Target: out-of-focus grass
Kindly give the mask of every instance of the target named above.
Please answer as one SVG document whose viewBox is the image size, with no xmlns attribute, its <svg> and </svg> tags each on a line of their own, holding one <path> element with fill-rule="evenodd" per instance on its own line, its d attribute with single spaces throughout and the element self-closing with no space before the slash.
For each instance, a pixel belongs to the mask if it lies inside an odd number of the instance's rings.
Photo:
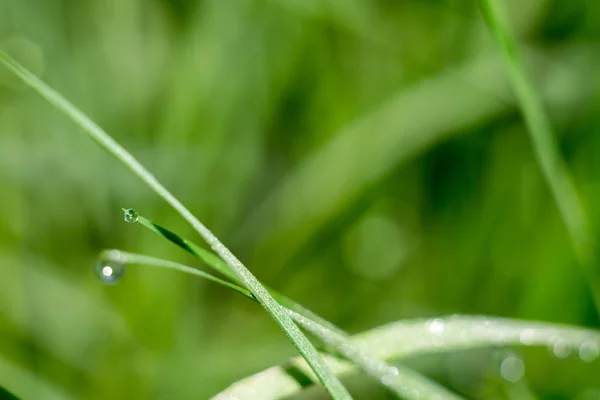
<svg viewBox="0 0 600 400">
<path fill-rule="evenodd" d="M 242 258 L 262 280 L 353 333 L 397 319 L 455 313 L 479 313 L 599 326 L 566 231 L 532 155 L 531 147 L 507 85 L 493 44 L 471 1 L 239 1 L 127 1 L 7 0 L 0 2 L 0 45 L 72 100 L 145 163 L 152 159 L 158 177 Z M 101 287 L 90 270 L 98 249 L 112 246 L 192 264 L 193 260 L 150 233 L 127 229 L 119 209 L 129 205 L 187 237 L 191 231 L 147 190 L 82 135 L 69 134 L 71 124 L 0 69 L 0 354 L 7 363 L 76 398 L 208 398 L 234 381 L 285 360 L 295 352 L 268 318 L 230 292 L 158 270 L 128 276 L 115 287 Z M 508 1 L 510 19 L 518 23 L 519 40 L 532 51 L 526 62 L 547 105 L 562 149 L 590 214 L 590 228 L 600 234 L 600 188 L 597 49 L 600 6 L 595 0 L 559 1 Z M 528 384 L 540 397 L 571 398 L 594 395 L 599 362 L 585 365 L 574 356 L 564 360 L 534 351 L 524 353 Z M 489 398 L 497 392 L 499 376 L 493 352 L 482 351 L 414 361 L 415 365 L 455 389 Z M 270 211 L 274 221 L 249 212 L 257 207 Z M 268 247 L 277 257 L 265 257 Z"/>
<path fill-rule="evenodd" d="M 556 143 L 553 130 L 546 111 L 525 69 L 517 42 L 506 20 L 503 7 L 497 2 L 482 0 L 481 5 L 483 13 L 488 22 L 491 32 L 498 43 L 502 53 L 509 81 L 517 99 L 531 138 L 534 154 L 551 192 L 556 202 L 558 210 L 570 235 L 585 276 L 587 277 L 597 310 L 600 310 L 600 275 L 595 271 L 593 250 L 594 240 L 590 235 L 587 217 L 582 205 L 578 191 L 575 187 L 568 168 Z"/>
</svg>

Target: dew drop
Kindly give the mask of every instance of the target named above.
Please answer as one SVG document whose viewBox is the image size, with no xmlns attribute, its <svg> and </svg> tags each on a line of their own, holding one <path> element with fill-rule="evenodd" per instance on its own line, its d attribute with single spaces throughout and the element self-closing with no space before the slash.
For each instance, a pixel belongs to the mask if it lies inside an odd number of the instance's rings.
<svg viewBox="0 0 600 400">
<path fill-rule="evenodd" d="M 528 328 L 521 331 L 519 337 L 521 343 L 525 345 L 530 345 L 534 343 L 535 339 L 536 333 L 534 329 L 533 329 Z"/>
<path fill-rule="evenodd" d="M 139 216 L 138 212 L 134 209 L 128 209 L 124 211 L 124 220 L 129 223 L 134 223 L 138 221 L 139 217 Z"/>
<path fill-rule="evenodd" d="M 555 341 L 553 346 L 552 347 L 552 351 L 556 357 L 561 358 L 567 358 L 572 352 L 572 348 L 571 344 L 567 341 L 563 339 L 557 339 L 559 340 Z"/>
<path fill-rule="evenodd" d="M 96 275 L 103 283 L 108 284 L 115 284 L 121 279 L 124 274 L 125 270 L 125 263 L 119 260 L 118 254 L 117 257 L 104 257 L 100 259 L 95 263 L 94 267 L 94 271 Z"/>
<path fill-rule="evenodd" d="M 442 335 L 444 332 L 446 328 L 446 322 L 442 319 L 436 318 L 429 323 L 429 328 L 428 328 L 431 333 L 437 335 Z"/>
<path fill-rule="evenodd" d="M 579 356 L 583 361 L 588 362 L 592 362 L 598 358 L 600 354 L 600 349 L 597 343 L 590 341 L 586 341 L 580 345 L 579 350 Z"/>
<path fill-rule="evenodd" d="M 500 370 L 501 375 L 504 380 L 514 383 L 519 381 L 524 375 L 524 365 L 523 361 L 519 358 L 512 356 L 508 357 L 501 363 Z"/>
<path fill-rule="evenodd" d="M 437 318 L 430 321 L 428 325 L 428 329 L 432 336 L 431 340 L 434 345 L 438 347 L 442 346 L 444 343 L 444 334 L 446 330 L 446 321 L 439 318 Z"/>
</svg>

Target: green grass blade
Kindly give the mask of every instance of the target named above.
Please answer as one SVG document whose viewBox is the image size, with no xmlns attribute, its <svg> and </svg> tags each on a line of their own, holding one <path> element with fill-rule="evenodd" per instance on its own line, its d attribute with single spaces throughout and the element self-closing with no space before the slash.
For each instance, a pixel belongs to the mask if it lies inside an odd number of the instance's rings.
<svg viewBox="0 0 600 400">
<path fill-rule="evenodd" d="M 246 289 L 192 267 L 171 261 L 149 256 L 126 252 L 114 249 L 102 251 L 99 257 L 103 260 L 109 260 L 123 262 L 128 265 L 143 265 L 163 268 L 175 270 L 200 277 L 229 288 L 256 302 L 256 298 Z"/>
<path fill-rule="evenodd" d="M 351 342 L 378 358 L 385 360 L 393 360 L 430 354 L 495 346 L 541 346 L 553 348 L 558 343 L 579 352 L 582 362 L 590 362 L 598 358 L 600 350 L 600 331 L 555 324 L 478 316 L 451 316 L 429 320 L 406 320 L 379 327 L 352 337 Z M 290 398 L 303 390 L 303 386 L 287 372 L 288 366 L 275 366 L 235 383 L 215 397 L 214 400 L 229 400 L 240 398 L 251 400 L 273 400 Z M 326 361 L 337 375 L 346 375 L 356 370 L 351 363 L 341 363 L 333 357 L 326 357 Z M 267 393 L 258 395 L 252 390 L 258 382 L 272 389 Z M 296 358 L 290 363 L 302 372 L 310 371 L 301 359 Z"/>
<path fill-rule="evenodd" d="M 6 400 L 19 400 L 19 398 L 10 392 L 6 389 L 1 386 L 0 387 L 0 398 Z"/>
<path fill-rule="evenodd" d="M 293 319 L 307 330 L 335 349 L 369 376 L 375 379 L 401 398 L 406 399 L 445 399 L 452 400 L 461 399 L 461 397 L 449 391 L 444 387 L 405 367 L 391 365 L 374 356 L 360 347 L 350 342 L 349 339 L 326 329 L 294 312 L 290 311 Z"/>
<path fill-rule="evenodd" d="M 278 303 L 260 283 L 257 279 L 230 250 L 144 167 L 126 150 L 121 146 L 80 110 L 9 56 L 4 52 L 0 50 L 0 60 L 4 65 L 49 102 L 78 125 L 103 148 L 120 161 L 162 198 L 186 220 L 203 238 L 219 257 L 223 259 L 244 285 L 257 299 L 278 324 L 310 366 L 333 398 L 338 399 L 351 399 L 350 394 L 330 370 L 326 366 L 315 348 Z"/>
<path fill-rule="evenodd" d="M 597 307 L 600 311 L 600 284 L 598 280 L 598 275 L 591 266 L 592 251 L 591 246 L 593 242 L 589 230 L 584 208 L 571 177 L 567 166 L 560 152 L 554 136 L 552 127 L 543 105 L 526 71 L 520 55 L 517 42 L 507 22 L 501 2 L 493 0 L 481 0 L 481 7 L 492 34 L 500 47 L 509 81 L 516 98 L 530 135 L 535 157 L 557 205 L 560 214 L 571 238 L 577 255 L 590 282 Z"/>
<path fill-rule="evenodd" d="M 139 214 L 138 222 L 143 226 L 165 238 L 198 258 L 207 265 L 240 285 L 242 283 L 239 279 L 227 266 L 222 260 L 209 251 L 189 240 L 184 238 L 144 217 Z M 289 298 L 266 286 L 265 286 L 276 300 L 287 308 L 292 310 L 305 317 L 324 326 L 342 336 L 348 336 L 345 332 L 328 321 Z"/>
<path fill-rule="evenodd" d="M 391 366 L 348 341 L 348 338 L 333 331 L 287 308 L 286 311 L 294 321 L 316 336 L 326 344 L 332 347 L 368 375 L 385 386 L 399 397 L 412 400 L 436 398 L 440 400 L 455 400 L 460 398 L 443 387 L 431 381 L 408 368 Z M 104 250 L 99 257 L 104 260 L 108 259 L 124 263 L 128 265 L 133 264 L 152 266 L 170 269 L 194 275 L 222 285 L 231 289 L 256 302 L 256 298 L 247 290 L 241 287 L 194 268 L 174 262 L 153 257 L 125 252 L 118 250 Z"/>
<path fill-rule="evenodd" d="M 4 399 L 8 400 L 21 398 L 24 399 L 34 399 L 65 400 L 72 398 L 56 387 L 47 382 L 39 375 L 23 369 L 0 356 L 0 399 Z"/>
</svg>

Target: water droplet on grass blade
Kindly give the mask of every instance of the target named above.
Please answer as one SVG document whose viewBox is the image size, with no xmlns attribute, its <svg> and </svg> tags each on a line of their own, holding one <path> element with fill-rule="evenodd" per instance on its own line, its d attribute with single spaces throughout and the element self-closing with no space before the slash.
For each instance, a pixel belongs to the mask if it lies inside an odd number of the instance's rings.
<svg viewBox="0 0 600 400">
<path fill-rule="evenodd" d="M 592 362 L 598 358 L 600 354 L 600 349 L 597 343 L 590 341 L 586 341 L 580 345 L 579 350 L 579 355 L 582 360 L 586 362 Z"/>
<path fill-rule="evenodd" d="M 501 363 L 500 370 L 501 375 L 504 380 L 514 383 L 519 381 L 524 375 L 524 365 L 523 361 L 519 358 L 512 356 L 508 357 Z"/>
<path fill-rule="evenodd" d="M 563 339 L 558 339 L 554 344 L 551 349 L 555 356 L 559 358 L 565 358 L 569 356 L 572 352 L 572 348 L 571 344 L 567 341 Z"/>
<path fill-rule="evenodd" d="M 101 281 L 106 284 L 115 284 L 121 279 L 125 272 L 125 265 L 119 252 L 115 253 L 111 252 L 100 258 L 94 265 L 94 272 Z"/>
<path fill-rule="evenodd" d="M 138 212 L 134 209 L 128 209 L 124 211 L 124 220 L 129 223 L 134 223 L 138 221 L 139 217 L 139 216 Z"/>
</svg>

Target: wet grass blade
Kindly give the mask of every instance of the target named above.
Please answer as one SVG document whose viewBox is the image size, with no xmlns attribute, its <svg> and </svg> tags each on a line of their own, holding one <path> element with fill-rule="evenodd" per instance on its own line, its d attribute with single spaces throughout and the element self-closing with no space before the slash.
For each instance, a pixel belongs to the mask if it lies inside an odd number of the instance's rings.
<svg viewBox="0 0 600 400">
<path fill-rule="evenodd" d="M 323 384 L 331 396 L 335 399 L 351 399 L 350 395 L 346 389 L 324 363 L 318 352 L 279 304 L 260 283 L 257 279 L 229 249 L 206 227 L 142 165 L 125 149 L 80 110 L 49 86 L 17 62 L 4 52 L 0 50 L 0 62 L 60 111 L 66 115 L 103 148 L 128 168 L 159 196 L 163 199 L 187 221 L 200 235 L 215 252 L 218 256 L 222 258 L 248 290 L 250 290 L 259 302 L 278 324 L 310 366 Z"/>
<path fill-rule="evenodd" d="M 508 74 L 509 81 L 516 98 L 530 135 L 535 157 L 552 194 L 555 200 L 557 207 L 571 238 L 578 258 L 591 286 L 596 308 L 600 311 L 600 276 L 593 266 L 592 240 L 584 208 L 565 162 L 561 154 L 554 136 L 550 121 L 542 103 L 526 71 L 520 55 L 517 42 L 507 22 L 501 2 L 493 0 L 480 0 L 481 8 L 490 30 L 501 50 L 505 68 Z"/>
<path fill-rule="evenodd" d="M 354 364 L 369 376 L 382 384 L 401 398 L 414 400 L 435 398 L 441 400 L 456 400 L 461 398 L 450 392 L 442 386 L 433 382 L 408 368 L 392 366 L 370 354 L 366 351 L 348 341 L 348 338 L 333 331 L 324 326 L 289 309 L 284 309 L 293 320 Z M 227 287 L 256 302 L 256 298 L 247 290 L 241 287 L 194 268 L 174 262 L 153 257 L 125 252 L 118 250 L 106 250 L 100 254 L 100 259 L 115 261 L 129 265 L 134 264 L 158 267 L 175 270 L 203 278 Z"/>
<path fill-rule="evenodd" d="M 239 279 L 227 266 L 222 260 L 209 251 L 189 240 L 167 229 L 138 214 L 138 223 L 155 233 L 163 237 L 195 256 L 207 265 L 236 283 L 241 284 Z M 267 286 L 265 286 L 276 300 L 289 309 L 324 326 L 342 336 L 348 336 L 345 332 L 328 321 L 289 298 L 275 291 Z"/>
<path fill-rule="evenodd" d="M 600 332 L 593 330 L 556 324 L 479 316 L 451 316 L 429 320 L 406 320 L 379 327 L 352 337 L 349 341 L 381 360 L 393 360 L 452 351 L 501 346 L 541 346 L 553 348 L 557 343 L 579 353 L 582 362 L 592 362 L 598 359 L 600 351 Z M 238 398 L 249 400 L 267 400 L 286 399 L 295 396 L 305 388 L 288 373 L 290 366 L 276 366 L 265 370 L 235 383 L 215 397 L 214 400 L 232 400 Z M 326 360 L 337 375 L 351 374 L 357 368 L 349 363 L 340 363 L 338 359 L 326 356 Z M 300 373 L 307 373 L 309 369 L 300 358 L 296 358 L 289 363 Z M 267 394 L 256 394 L 253 388 L 259 383 L 273 389 Z"/>
</svg>

